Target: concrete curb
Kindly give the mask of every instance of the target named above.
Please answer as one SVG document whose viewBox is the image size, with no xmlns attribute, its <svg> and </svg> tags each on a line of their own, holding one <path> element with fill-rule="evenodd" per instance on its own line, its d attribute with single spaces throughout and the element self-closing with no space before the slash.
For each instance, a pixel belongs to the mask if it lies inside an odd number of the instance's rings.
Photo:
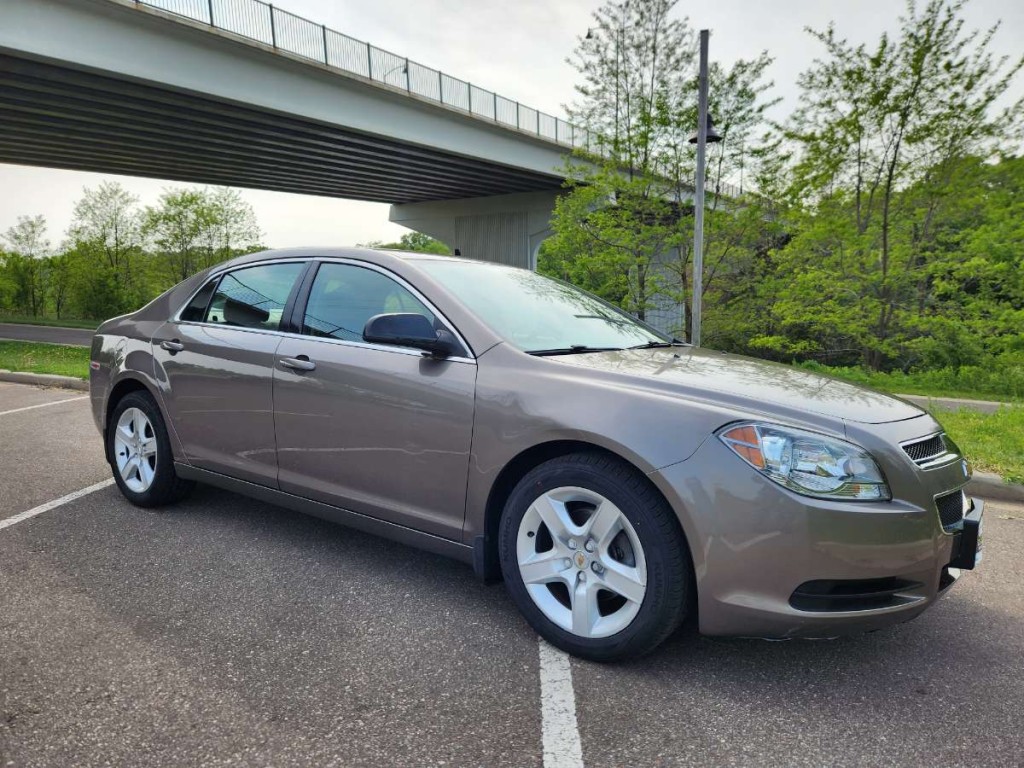
<svg viewBox="0 0 1024 768">
<path fill-rule="evenodd" d="M 998 474 L 983 472 L 974 472 L 973 476 L 966 488 L 967 493 L 986 499 L 1024 503 L 1024 485 L 1004 482 Z"/>
<path fill-rule="evenodd" d="M 39 386 L 62 388 L 83 391 L 89 391 L 89 382 L 72 377 L 46 374 L 15 372 L 0 369 L 0 381 L 27 384 Z"/>
</svg>

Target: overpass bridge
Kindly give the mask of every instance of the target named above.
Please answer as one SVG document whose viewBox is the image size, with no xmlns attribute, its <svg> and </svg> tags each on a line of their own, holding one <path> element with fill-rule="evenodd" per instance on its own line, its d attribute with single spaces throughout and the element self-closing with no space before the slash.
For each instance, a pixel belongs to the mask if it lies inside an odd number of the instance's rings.
<svg viewBox="0 0 1024 768">
<path fill-rule="evenodd" d="M 440 239 L 465 255 L 532 268 L 563 179 L 559 171 L 573 147 L 587 145 L 588 135 L 567 122 L 255 0 L 1 0 L 0 5 L 0 162 L 152 177 L 391 203 L 390 220 Z"/>
</svg>

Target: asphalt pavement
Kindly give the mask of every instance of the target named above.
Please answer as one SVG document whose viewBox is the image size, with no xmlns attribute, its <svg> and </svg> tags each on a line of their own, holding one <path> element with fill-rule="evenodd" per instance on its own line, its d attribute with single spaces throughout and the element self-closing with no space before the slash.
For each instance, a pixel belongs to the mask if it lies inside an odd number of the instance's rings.
<svg viewBox="0 0 1024 768">
<path fill-rule="evenodd" d="M 0 766 L 196 765 L 539 766 L 544 764 L 539 644 L 500 586 L 483 587 L 462 564 L 229 493 L 202 487 L 178 507 L 156 511 L 135 509 L 110 486 L 0 529 Z M 584 766 L 765 765 L 1022 765 L 1024 748 L 1024 506 L 987 504 L 985 560 L 929 612 L 899 628 L 830 642 L 702 639 L 686 629 L 645 659 L 613 666 L 570 661 L 576 718 Z M 75 393 L 0 383 L 0 521 L 109 477 L 87 406 Z"/>
<path fill-rule="evenodd" d="M 0 323 L 0 339 L 40 342 L 79 346 L 90 346 L 94 330 L 21 324 Z"/>
</svg>

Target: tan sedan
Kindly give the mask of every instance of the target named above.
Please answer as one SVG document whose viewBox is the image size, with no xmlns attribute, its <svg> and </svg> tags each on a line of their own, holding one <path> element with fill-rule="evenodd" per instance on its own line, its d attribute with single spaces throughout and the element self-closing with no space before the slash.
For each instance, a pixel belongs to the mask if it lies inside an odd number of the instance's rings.
<svg viewBox="0 0 1024 768">
<path fill-rule="evenodd" d="M 485 580 L 503 580 L 529 623 L 551 643 L 583 657 L 609 661 L 654 649 L 690 615 L 706 634 L 819 637 L 879 628 L 916 617 L 980 559 L 982 504 L 964 495 L 970 467 L 933 417 L 903 400 L 789 367 L 688 346 L 665 336 L 588 293 L 528 271 L 456 258 L 355 249 L 267 251 L 233 260 L 188 279 L 135 313 L 103 323 L 92 342 L 91 398 L 115 479 L 126 498 L 145 507 L 179 500 L 198 480 L 463 559 Z"/>
</svg>

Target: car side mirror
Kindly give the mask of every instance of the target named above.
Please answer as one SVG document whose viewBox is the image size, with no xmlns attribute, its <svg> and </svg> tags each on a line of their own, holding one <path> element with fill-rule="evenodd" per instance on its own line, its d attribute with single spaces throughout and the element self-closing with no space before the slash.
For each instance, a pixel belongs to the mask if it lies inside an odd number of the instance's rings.
<svg viewBox="0 0 1024 768">
<path fill-rule="evenodd" d="M 430 320 L 421 314 L 411 313 L 388 313 L 374 316 L 369 319 L 363 328 L 363 339 L 368 342 L 381 344 L 412 347 L 423 350 L 436 357 L 448 357 L 458 352 L 458 344 L 452 334 L 445 330 L 436 330 Z"/>
</svg>

